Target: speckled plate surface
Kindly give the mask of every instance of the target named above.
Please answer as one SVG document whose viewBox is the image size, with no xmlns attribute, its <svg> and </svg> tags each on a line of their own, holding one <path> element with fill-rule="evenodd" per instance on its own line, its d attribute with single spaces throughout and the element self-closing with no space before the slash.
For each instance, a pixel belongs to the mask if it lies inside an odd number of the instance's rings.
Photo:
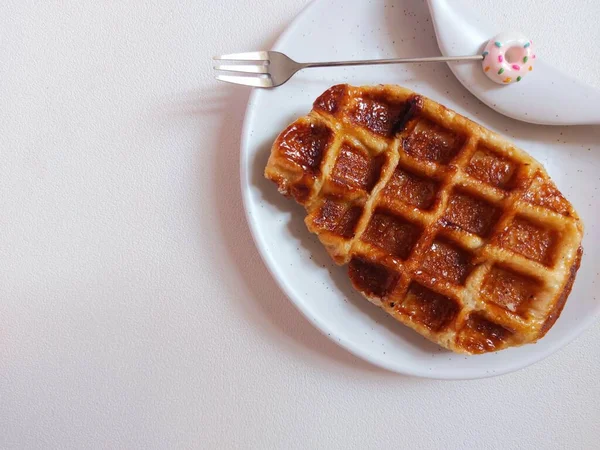
<svg viewBox="0 0 600 450">
<path fill-rule="evenodd" d="M 594 321 L 600 307 L 596 297 L 600 252 L 598 187 L 600 183 L 600 129 L 596 127 L 546 127 L 521 123 L 497 114 L 478 101 L 456 80 L 447 65 L 394 66 L 324 69 L 301 72 L 284 86 L 271 90 L 255 90 L 250 97 L 242 138 L 241 159 L 242 192 L 249 225 L 260 253 L 273 276 L 290 299 L 320 331 L 353 353 L 375 364 L 400 373 L 433 378 L 461 379 L 486 377 L 514 371 L 540 360 L 570 342 Z M 384 83 L 400 84 L 427 96 L 488 127 L 505 135 L 544 164 L 559 188 L 578 210 L 586 226 L 583 261 L 573 290 L 561 317 L 545 338 L 536 344 L 485 355 L 467 357 L 444 350 L 394 320 L 368 302 L 351 287 L 345 268 L 336 266 L 316 238 L 305 229 L 305 210 L 279 194 L 273 184 L 263 178 L 263 172 L 274 139 L 285 126 L 311 109 L 312 101 L 331 85 L 345 82 L 356 85 Z M 312 2 L 283 34 L 274 48 L 300 61 L 435 55 L 439 53 L 426 5 L 420 1 L 386 1 L 358 2 L 351 8 L 342 0 Z"/>
</svg>

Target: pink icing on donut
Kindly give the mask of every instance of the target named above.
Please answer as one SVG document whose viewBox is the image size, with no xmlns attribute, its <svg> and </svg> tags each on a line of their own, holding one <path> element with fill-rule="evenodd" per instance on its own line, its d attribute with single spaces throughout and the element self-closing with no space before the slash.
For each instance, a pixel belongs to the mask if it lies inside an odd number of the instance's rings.
<svg viewBox="0 0 600 450">
<path fill-rule="evenodd" d="M 531 40 L 519 33 L 500 33 L 488 42 L 482 54 L 483 56 L 482 67 L 486 75 L 494 82 L 505 85 L 521 81 L 523 77 L 531 71 L 536 58 Z"/>
</svg>

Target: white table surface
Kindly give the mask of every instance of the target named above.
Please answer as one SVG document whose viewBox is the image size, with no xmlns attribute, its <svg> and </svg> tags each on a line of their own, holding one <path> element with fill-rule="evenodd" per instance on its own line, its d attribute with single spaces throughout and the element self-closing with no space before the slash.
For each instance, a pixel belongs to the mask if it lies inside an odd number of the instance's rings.
<svg viewBox="0 0 600 450">
<path fill-rule="evenodd" d="M 210 55 L 268 47 L 307 1 L 282 0 L 275 2 L 140 1 L 40 1 L 8 0 L 0 5 L 0 341 L 0 448 L 399 448 L 598 448 L 600 436 L 600 323 L 549 359 L 513 374 L 479 381 L 449 382 L 415 379 L 390 373 L 355 358 L 322 336 L 298 313 L 270 277 L 252 243 L 242 210 L 238 171 L 239 134 L 249 90 L 213 82 Z M 600 2 L 487 0 L 475 2 L 473 7 L 507 27 L 524 30 L 537 42 L 540 56 L 556 58 L 580 78 L 600 87 L 599 34 Z"/>
</svg>

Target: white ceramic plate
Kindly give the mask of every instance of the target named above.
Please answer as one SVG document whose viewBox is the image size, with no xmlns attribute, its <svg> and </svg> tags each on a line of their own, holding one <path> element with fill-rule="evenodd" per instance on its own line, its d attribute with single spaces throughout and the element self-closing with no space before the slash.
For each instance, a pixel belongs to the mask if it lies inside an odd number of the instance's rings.
<svg viewBox="0 0 600 450">
<path fill-rule="evenodd" d="M 283 290 L 303 314 L 323 333 L 353 353 L 373 363 L 393 371 L 423 377 L 458 379 L 487 377 L 513 371 L 540 360 L 567 344 L 592 323 L 600 305 L 596 298 L 597 269 L 600 252 L 598 187 L 600 183 L 600 127 L 545 127 L 521 123 L 500 115 L 486 107 L 460 85 L 446 65 L 389 66 L 354 68 L 320 69 L 301 72 L 284 86 L 271 90 L 255 90 L 250 97 L 243 131 L 241 153 L 241 185 L 248 221 L 257 246 L 267 266 Z M 401 84 L 427 96 L 509 137 L 543 163 L 558 186 L 578 210 L 586 226 L 583 261 L 575 285 L 561 317 L 545 338 L 536 344 L 485 355 L 467 357 L 444 350 L 392 319 L 352 289 L 345 268 L 334 265 L 317 239 L 307 231 L 303 222 L 305 215 L 304 209 L 280 195 L 273 184 L 262 177 L 272 143 L 280 130 L 296 118 L 308 112 L 314 99 L 331 85 L 345 82 L 356 85 L 383 83 Z M 274 48 L 300 61 L 435 55 L 439 53 L 425 1 L 375 1 L 353 2 L 350 8 L 346 0 L 315 1 L 304 10 L 283 34 Z"/>
</svg>

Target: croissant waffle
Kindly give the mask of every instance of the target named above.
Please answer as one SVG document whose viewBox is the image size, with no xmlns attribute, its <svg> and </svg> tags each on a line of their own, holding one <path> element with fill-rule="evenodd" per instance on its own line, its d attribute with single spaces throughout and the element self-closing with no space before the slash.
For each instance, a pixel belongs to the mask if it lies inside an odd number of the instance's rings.
<svg viewBox="0 0 600 450">
<path fill-rule="evenodd" d="M 540 163 L 502 137 L 431 100 L 399 86 L 385 85 L 366 87 L 338 85 L 327 90 L 314 102 L 312 112 L 289 125 L 276 139 L 264 175 L 276 183 L 280 192 L 302 204 L 308 213 L 305 222 L 309 230 L 316 234 L 336 263 L 347 264 L 352 285 L 374 304 L 432 341 L 458 353 L 479 354 L 534 342 L 545 335 L 561 314 L 581 261 L 583 226 L 575 210 L 555 186 Z"/>
</svg>

